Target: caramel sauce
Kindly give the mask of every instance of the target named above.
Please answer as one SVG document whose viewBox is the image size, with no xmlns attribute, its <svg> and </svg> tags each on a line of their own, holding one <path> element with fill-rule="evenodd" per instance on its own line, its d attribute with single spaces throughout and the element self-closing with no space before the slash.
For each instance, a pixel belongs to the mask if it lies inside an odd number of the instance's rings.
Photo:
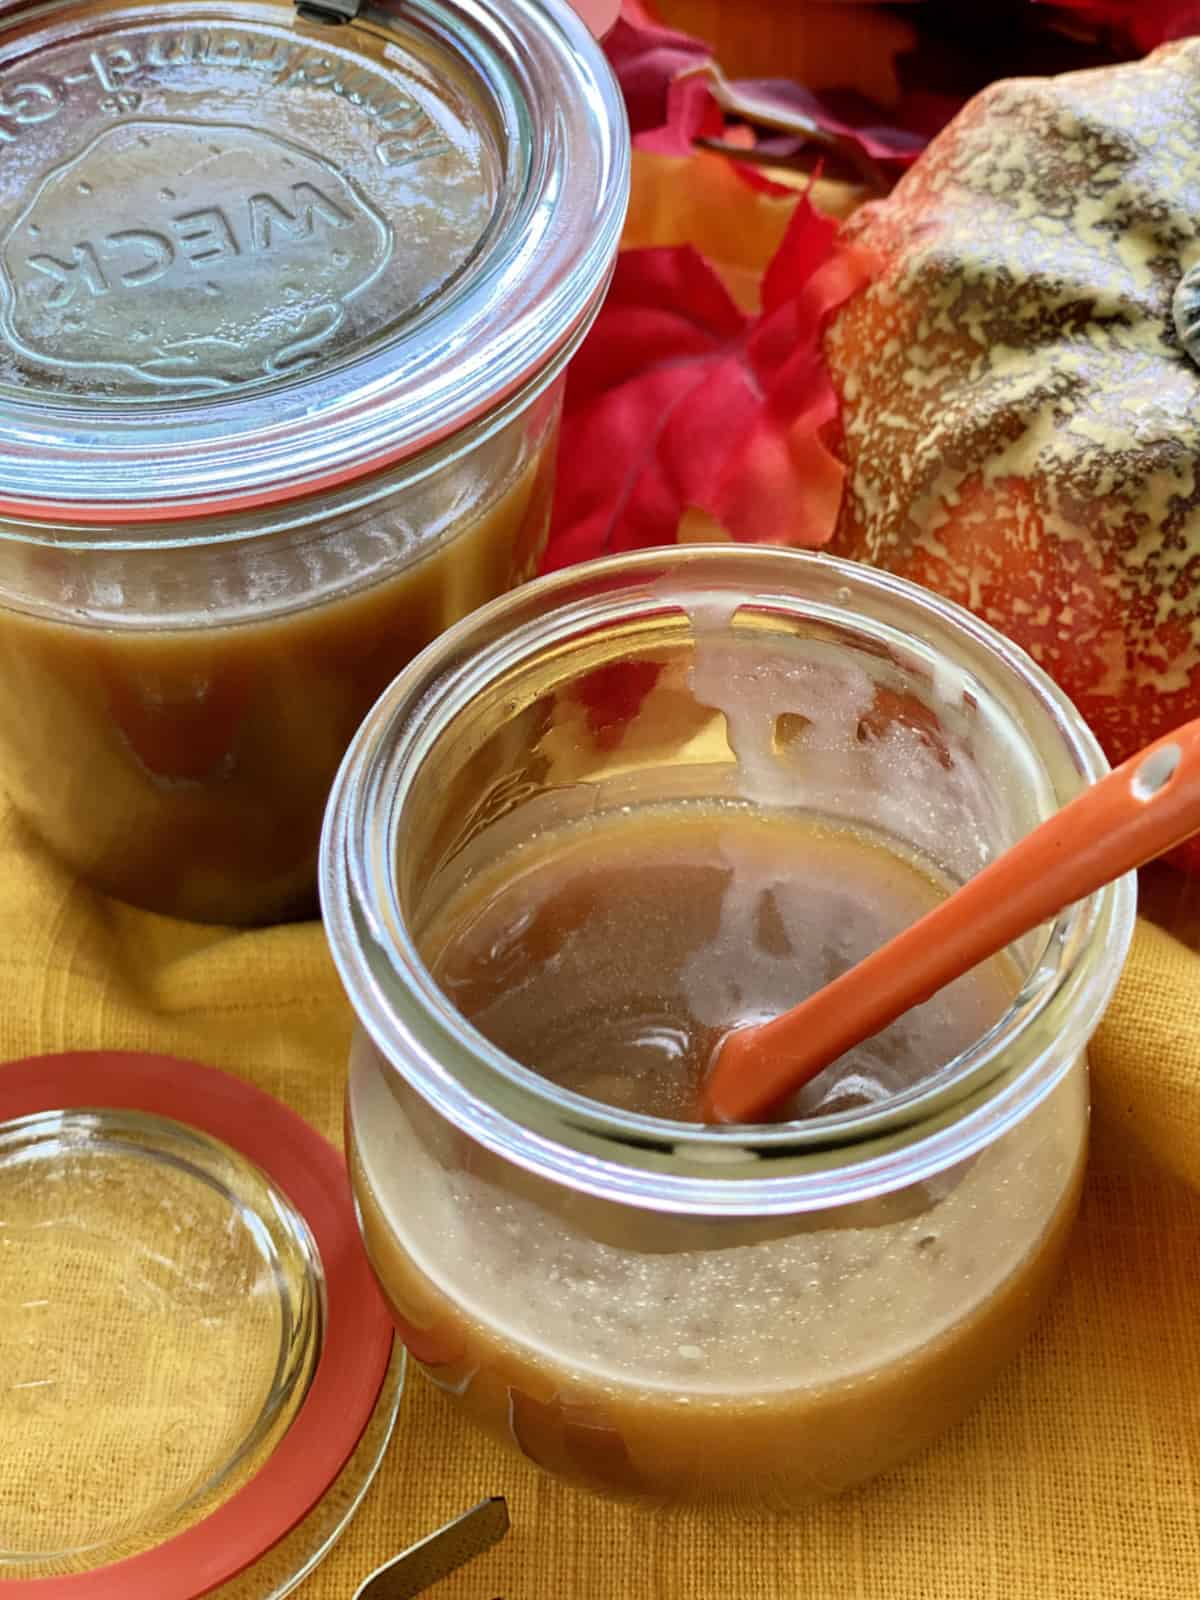
<svg viewBox="0 0 1200 1600">
<path fill-rule="evenodd" d="M 672 1215 L 596 1199 L 507 1163 L 455 1133 L 414 1095 L 393 1090 L 373 1046 L 361 1038 L 351 1082 L 352 1168 L 368 1250 L 410 1350 L 434 1380 L 483 1425 L 546 1468 L 593 1489 L 657 1501 L 738 1497 L 791 1507 L 881 1473 L 961 1418 L 1023 1341 L 1053 1285 L 1079 1195 L 1086 1119 L 1085 1075 L 1075 1070 L 1015 1127 L 974 1156 L 905 1189 L 831 1210 L 757 1219 Z M 614 814 L 535 841 L 479 875 L 426 933 L 424 954 L 449 997 L 493 1043 L 575 1093 L 657 1117 L 687 1117 L 715 1041 L 727 1026 L 780 1009 L 834 975 L 947 892 L 928 868 L 877 839 L 801 817 L 685 806 Z M 1001 1014 L 1014 993 L 1014 972 L 1000 961 L 982 968 L 836 1064 L 805 1089 L 790 1115 L 808 1116 L 881 1102 L 935 1072 Z"/>
</svg>

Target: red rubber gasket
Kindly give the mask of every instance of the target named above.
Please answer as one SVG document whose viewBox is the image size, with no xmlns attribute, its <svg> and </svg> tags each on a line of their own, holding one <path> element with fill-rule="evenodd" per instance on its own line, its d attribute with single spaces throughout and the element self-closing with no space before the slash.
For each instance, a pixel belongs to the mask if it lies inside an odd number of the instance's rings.
<svg viewBox="0 0 1200 1600">
<path fill-rule="evenodd" d="M 345 1165 L 339 1153 L 298 1115 L 256 1087 L 216 1069 L 162 1055 L 98 1051 L 34 1057 L 0 1067 L 0 1122 L 60 1109 L 131 1109 L 174 1119 L 219 1139 L 260 1167 L 289 1198 L 313 1232 L 326 1278 L 327 1314 L 323 1345 L 308 1393 L 281 1442 L 254 1478 L 204 1520 L 152 1549 L 101 1568 L 65 1576 L 0 1581 L 2 1600 L 195 1600 L 245 1570 L 296 1527 L 327 1492 L 357 1447 L 382 1390 L 392 1348 L 392 1327 L 358 1234 Z"/>
</svg>

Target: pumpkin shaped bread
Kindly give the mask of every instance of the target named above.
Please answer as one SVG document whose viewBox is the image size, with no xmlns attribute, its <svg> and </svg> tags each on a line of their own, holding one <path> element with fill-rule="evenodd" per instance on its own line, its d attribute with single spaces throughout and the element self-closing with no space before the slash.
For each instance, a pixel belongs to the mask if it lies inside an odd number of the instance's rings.
<svg viewBox="0 0 1200 1600">
<path fill-rule="evenodd" d="M 879 276 L 831 322 L 825 347 L 841 402 L 847 481 L 832 550 L 899 572 L 966 605 L 1023 645 L 1073 698 L 1115 760 L 1200 710 L 1200 39 L 1165 46 L 1140 63 L 992 85 L 961 112 L 885 199 L 862 209 L 847 224 L 847 238 L 876 252 Z"/>
</svg>

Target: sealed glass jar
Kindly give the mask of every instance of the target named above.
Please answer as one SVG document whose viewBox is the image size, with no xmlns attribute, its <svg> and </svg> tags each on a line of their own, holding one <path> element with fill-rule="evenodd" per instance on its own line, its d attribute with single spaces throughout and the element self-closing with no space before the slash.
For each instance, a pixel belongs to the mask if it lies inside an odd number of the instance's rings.
<svg viewBox="0 0 1200 1600">
<path fill-rule="evenodd" d="M 445 635 L 402 674 L 363 725 L 334 788 L 323 841 L 321 894 L 333 951 L 359 1022 L 348 1098 L 350 1157 L 367 1249 L 411 1353 L 459 1404 L 542 1466 L 593 1488 L 658 1501 L 746 1495 L 787 1507 L 887 1469 L 959 1419 L 1020 1345 L 1053 1287 L 1080 1192 L 1088 1121 L 1085 1046 L 1117 979 L 1131 933 L 1136 889 L 1129 877 L 1071 909 L 1008 953 L 999 1003 L 958 1032 L 937 1032 L 967 990 L 923 1005 L 914 1074 L 828 1072 L 807 1087 L 785 1122 L 717 1128 L 623 1104 L 608 1078 L 629 1057 L 628 1015 L 654 1071 L 666 1070 L 682 1013 L 663 974 L 686 970 L 691 1021 L 740 998 L 730 986 L 752 970 L 769 979 L 754 1003 L 778 1011 L 809 944 L 848 933 L 857 914 L 847 828 L 924 861 L 949 890 L 1106 770 L 1096 742 L 1066 699 L 1022 653 L 968 613 L 888 575 L 806 553 L 714 546 L 644 553 L 569 571 L 495 603 Z M 624 868 L 605 934 L 561 991 L 522 989 L 530 962 L 565 968 L 591 910 L 576 880 L 550 884 L 454 984 L 442 959 L 446 908 L 484 882 L 535 883 L 550 839 L 566 831 L 599 861 L 624 829 Z M 746 830 L 821 821 L 811 880 L 837 911 L 832 930 L 807 926 Z M 713 900 L 686 947 L 658 869 L 699 844 L 715 810 L 725 830 Z M 548 1051 L 559 1026 L 583 1075 L 551 1083 L 495 1043 L 508 995 L 526 993 L 520 1027 Z M 634 852 L 629 823 L 655 807 L 664 818 L 653 851 Z M 613 974 L 629 1004 L 603 1003 Z"/>
<path fill-rule="evenodd" d="M 0 778 L 22 815 L 60 857 L 100 887 L 150 908 L 206 920 L 254 923 L 312 912 L 320 819 L 334 771 L 359 720 L 400 667 L 447 624 L 535 571 L 546 533 L 563 368 L 594 315 L 611 271 L 628 189 L 628 138 L 620 99 L 599 47 L 564 0 L 414 0 L 376 6 L 343 0 L 294 7 L 279 0 L 186 0 L 165 10 L 144 0 L 6 7 L 0 43 Z"/>
</svg>

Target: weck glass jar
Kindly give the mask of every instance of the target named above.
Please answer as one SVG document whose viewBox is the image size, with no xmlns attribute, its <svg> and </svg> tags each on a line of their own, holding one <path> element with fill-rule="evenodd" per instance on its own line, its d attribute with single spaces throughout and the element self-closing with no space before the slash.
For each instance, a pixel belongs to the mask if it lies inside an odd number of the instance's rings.
<svg viewBox="0 0 1200 1600">
<path fill-rule="evenodd" d="M 799 552 L 713 546 L 643 553 L 568 571 L 488 606 L 427 649 L 382 697 L 353 744 L 332 794 L 322 847 L 322 899 L 332 950 L 357 1018 L 346 1126 L 366 1247 L 411 1353 L 462 1407 L 546 1468 L 592 1488 L 659 1502 L 742 1495 L 789 1507 L 880 1473 L 960 1419 L 1022 1342 L 1055 1282 L 1081 1187 L 1087 1127 L 1086 1044 L 1117 979 L 1132 931 L 1136 886 L 1128 877 L 1069 910 L 1011 951 L 1011 981 L 994 1021 L 948 1058 L 934 1054 L 910 1083 L 809 1085 L 789 1122 L 720 1128 L 631 1111 L 551 1082 L 508 1056 L 462 1015 L 432 973 L 442 910 L 485 874 L 526 872 L 555 829 L 606 826 L 648 805 L 813 816 L 872 832 L 934 864 L 948 887 L 967 878 L 1107 769 L 1095 740 L 1066 699 L 1023 653 L 962 609 L 882 573 Z M 678 932 L 667 914 L 640 931 L 611 929 L 612 963 L 640 962 L 657 993 Z M 719 993 L 743 938 L 764 937 L 766 904 L 741 903 L 723 948 L 709 930 L 698 970 L 705 992 Z M 499 952 L 503 989 L 550 924 L 541 921 Z M 574 1036 L 586 1051 L 615 1021 L 598 1006 Z M 568 932 L 581 916 L 569 897 L 557 910 Z"/>
<path fill-rule="evenodd" d="M 628 136 L 621 100 L 601 51 L 566 0 L 405 0 L 404 4 L 186 0 L 165 10 L 144 0 L 6 6 L 0 41 L 0 779 L 22 815 L 60 858 L 101 888 L 150 908 L 197 919 L 251 924 L 313 912 L 319 824 L 333 773 L 359 720 L 400 667 L 444 626 L 536 571 L 547 528 L 563 368 L 596 312 L 612 268 L 628 190 Z"/>
</svg>

